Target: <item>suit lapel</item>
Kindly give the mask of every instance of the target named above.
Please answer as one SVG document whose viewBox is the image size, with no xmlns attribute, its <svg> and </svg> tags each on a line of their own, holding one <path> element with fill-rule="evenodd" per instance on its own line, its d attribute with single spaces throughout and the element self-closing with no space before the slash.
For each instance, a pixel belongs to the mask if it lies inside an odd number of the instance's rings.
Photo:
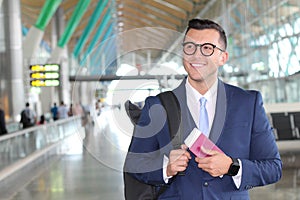
<svg viewBox="0 0 300 200">
<path fill-rule="evenodd" d="M 214 143 L 217 143 L 218 139 L 219 139 L 223 129 L 225 122 L 227 107 L 227 98 L 225 89 L 225 85 L 222 81 L 218 80 L 218 88 L 217 95 L 216 108 L 215 115 L 212 126 L 211 131 L 209 137 Z"/>
<path fill-rule="evenodd" d="M 183 130 L 182 141 L 183 142 L 184 140 L 190 133 L 196 125 L 189 110 L 187 106 L 186 92 L 186 88 L 185 86 L 187 78 L 185 78 L 178 87 L 173 90 L 173 91 L 177 98 L 180 104 L 182 120 L 181 121 L 181 130 Z"/>
</svg>

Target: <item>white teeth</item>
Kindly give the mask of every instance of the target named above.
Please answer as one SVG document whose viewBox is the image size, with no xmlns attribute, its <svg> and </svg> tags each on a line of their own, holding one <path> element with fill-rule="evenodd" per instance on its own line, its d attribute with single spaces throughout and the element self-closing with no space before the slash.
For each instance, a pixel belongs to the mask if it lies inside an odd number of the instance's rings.
<svg viewBox="0 0 300 200">
<path fill-rule="evenodd" d="M 195 64 L 190 64 L 194 67 L 200 67 L 205 65 L 202 64 L 197 64 L 193 63 Z"/>
</svg>

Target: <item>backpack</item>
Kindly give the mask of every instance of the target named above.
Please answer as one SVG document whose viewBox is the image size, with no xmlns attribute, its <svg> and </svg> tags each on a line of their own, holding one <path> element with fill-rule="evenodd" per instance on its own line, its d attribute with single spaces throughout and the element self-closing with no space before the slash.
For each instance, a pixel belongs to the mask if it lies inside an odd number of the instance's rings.
<svg viewBox="0 0 300 200">
<path fill-rule="evenodd" d="M 29 127 L 33 125 L 33 123 L 31 121 L 29 110 L 23 110 L 21 113 L 21 119 L 20 121 L 23 125 L 23 127 Z"/>
<path fill-rule="evenodd" d="M 123 170 L 124 188 L 125 200 L 154 200 L 158 198 L 166 189 L 166 185 L 151 185 L 143 183 L 137 180 L 131 176 Z M 169 128 L 170 137 L 174 148 L 178 148 L 180 145 L 180 130 L 178 135 L 177 133 L 180 127 L 181 117 L 181 112 L 179 103 L 176 97 L 172 91 L 167 91 L 157 95 L 160 99 L 160 100 L 166 111 Z M 131 120 L 134 125 L 136 125 L 140 116 L 141 110 L 136 104 L 132 104 L 129 100 L 125 102 L 125 107 L 127 114 Z"/>
</svg>

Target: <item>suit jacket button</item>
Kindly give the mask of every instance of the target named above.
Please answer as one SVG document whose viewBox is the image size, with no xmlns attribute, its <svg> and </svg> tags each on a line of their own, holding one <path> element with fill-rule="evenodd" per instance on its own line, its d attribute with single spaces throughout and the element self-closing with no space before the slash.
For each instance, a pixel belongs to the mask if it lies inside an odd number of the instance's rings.
<svg viewBox="0 0 300 200">
<path fill-rule="evenodd" d="M 209 185 L 209 183 L 208 182 L 204 182 L 203 186 L 204 185 L 206 187 L 210 186 Z"/>
</svg>

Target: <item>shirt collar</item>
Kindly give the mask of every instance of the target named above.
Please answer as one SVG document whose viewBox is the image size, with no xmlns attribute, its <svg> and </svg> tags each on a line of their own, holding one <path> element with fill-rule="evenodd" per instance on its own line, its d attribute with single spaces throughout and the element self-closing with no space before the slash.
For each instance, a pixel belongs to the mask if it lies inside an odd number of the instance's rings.
<svg viewBox="0 0 300 200">
<path fill-rule="evenodd" d="M 218 78 L 215 82 L 204 95 L 202 95 L 194 88 L 192 86 L 187 79 L 186 83 L 186 87 L 187 95 L 194 97 L 191 99 L 195 99 L 198 102 L 201 97 L 205 97 L 208 101 L 214 98 L 216 95 L 218 84 Z M 189 80 L 189 77 L 188 78 Z"/>
</svg>

